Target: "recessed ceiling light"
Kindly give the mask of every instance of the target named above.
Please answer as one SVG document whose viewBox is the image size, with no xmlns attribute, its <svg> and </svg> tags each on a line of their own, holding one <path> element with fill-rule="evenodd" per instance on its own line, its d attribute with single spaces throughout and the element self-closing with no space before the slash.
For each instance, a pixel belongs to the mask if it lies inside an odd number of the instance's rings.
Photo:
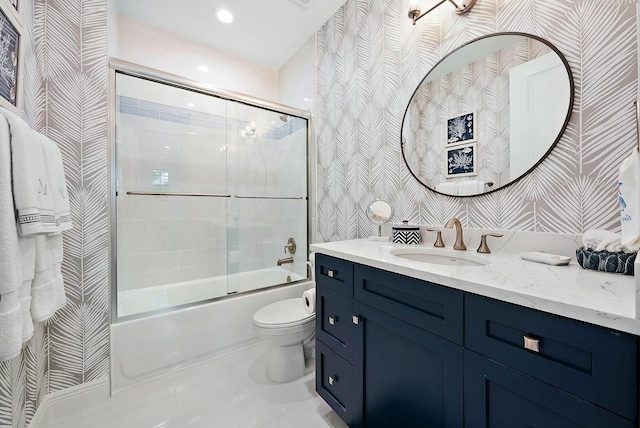
<svg viewBox="0 0 640 428">
<path fill-rule="evenodd" d="M 204 66 L 205 65 L 200 65 L 199 67 L 198 65 L 198 70 L 202 72 L 207 72 L 209 71 L 208 67 Z"/>
<path fill-rule="evenodd" d="M 230 23 L 234 20 L 233 16 L 230 11 L 224 9 L 220 9 L 217 13 L 217 17 L 221 22 L 226 23 Z"/>
</svg>

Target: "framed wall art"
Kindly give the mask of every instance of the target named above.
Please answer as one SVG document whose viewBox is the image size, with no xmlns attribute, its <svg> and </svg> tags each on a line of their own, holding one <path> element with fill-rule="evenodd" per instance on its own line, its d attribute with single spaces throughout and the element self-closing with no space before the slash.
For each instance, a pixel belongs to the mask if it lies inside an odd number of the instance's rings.
<svg viewBox="0 0 640 428">
<path fill-rule="evenodd" d="M 0 106 L 7 108 L 15 112 L 19 112 L 22 106 L 22 26 L 19 21 L 17 12 L 14 7 L 14 2 L 17 7 L 17 1 L 10 3 L 6 0 L 0 1 Z"/>
<path fill-rule="evenodd" d="M 460 177 L 477 175 L 478 171 L 477 166 L 477 143 L 473 143 L 463 144 L 451 147 L 447 147 L 446 153 L 447 165 L 446 164 L 447 170 L 446 177 L 450 178 L 455 177 Z"/>
<path fill-rule="evenodd" d="M 451 145 L 472 142 L 477 140 L 476 132 L 477 112 L 473 112 L 463 113 L 447 119 L 446 124 L 447 133 L 446 138 L 447 145 Z"/>
</svg>

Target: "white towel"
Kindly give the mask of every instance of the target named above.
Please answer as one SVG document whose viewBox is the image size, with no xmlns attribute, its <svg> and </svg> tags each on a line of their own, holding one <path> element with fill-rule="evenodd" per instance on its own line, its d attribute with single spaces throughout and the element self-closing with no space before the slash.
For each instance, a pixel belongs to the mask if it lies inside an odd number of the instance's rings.
<svg viewBox="0 0 640 428">
<path fill-rule="evenodd" d="M 437 191 L 444 194 L 451 195 L 458 195 L 458 188 L 457 183 L 453 182 L 446 182 L 436 185 L 436 191 Z"/>
<path fill-rule="evenodd" d="M 11 293 L 3 294 L 0 303 L 0 361 L 10 360 L 20 355 L 22 347 L 23 328 L 22 325 L 22 313 L 19 302 L 18 293 L 19 292 L 15 291 Z"/>
<path fill-rule="evenodd" d="M 458 196 L 478 195 L 478 180 L 469 180 L 467 181 L 458 182 Z"/>
<path fill-rule="evenodd" d="M 621 243 L 621 235 L 616 233 L 605 230 L 590 229 L 585 231 L 582 237 L 583 247 L 597 251 L 602 251 L 617 252 L 621 251 L 626 252 L 631 252 L 636 251 L 629 249 Z"/>
<path fill-rule="evenodd" d="M 20 117 L 1 107 L 0 112 L 6 119 L 9 125 L 12 160 L 13 193 L 15 206 L 18 213 L 18 233 L 22 236 L 56 232 L 54 208 L 52 195 L 47 176 L 43 153 L 39 137 Z"/>
<path fill-rule="evenodd" d="M 0 299 L 2 299 L 2 295 L 16 291 L 22 285 L 22 267 L 21 265 L 15 214 L 13 201 L 11 181 L 11 156 L 8 126 L 6 120 L 0 118 Z"/>
<path fill-rule="evenodd" d="M 23 316 L 23 343 L 27 341 L 32 337 L 34 328 L 31 313 L 31 289 L 35 271 L 35 244 L 36 238 L 31 236 L 19 238 L 20 254 L 22 269 L 22 284 L 18 291 L 19 300 Z"/>
<path fill-rule="evenodd" d="M 618 196 L 621 215 L 620 214 L 622 232 L 621 233 L 621 242 L 627 248 L 634 251 L 640 250 L 640 154 L 636 147 L 630 156 L 623 161 L 620 168 L 618 187 Z"/>
<path fill-rule="evenodd" d="M 56 224 L 56 233 L 60 233 L 72 228 L 69 202 L 63 163 L 60 150 L 54 142 L 44 135 L 38 134 L 42 149 L 49 186 L 53 201 L 54 212 Z"/>
<path fill-rule="evenodd" d="M 43 322 L 53 316 L 55 312 L 66 304 L 66 299 L 64 287 L 64 283 L 61 271 L 62 253 L 62 234 L 47 236 L 36 236 L 36 254 L 35 273 L 31 289 L 31 315 L 34 322 Z"/>
</svg>

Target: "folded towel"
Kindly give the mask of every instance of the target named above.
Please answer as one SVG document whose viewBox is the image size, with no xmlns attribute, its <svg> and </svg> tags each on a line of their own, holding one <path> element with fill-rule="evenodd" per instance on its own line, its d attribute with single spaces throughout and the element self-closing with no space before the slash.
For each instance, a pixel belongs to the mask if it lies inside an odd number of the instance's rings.
<svg viewBox="0 0 640 428">
<path fill-rule="evenodd" d="M 9 125 L 12 161 L 13 192 L 15 207 L 18 213 L 18 233 L 23 236 L 46 233 L 55 233 L 56 229 L 53 199 L 47 176 L 44 158 L 39 136 L 21 118 L 4 108 L 0 108 L 0 114 L 5 117 Z"/>
<path fill-rule="evenodd" d="M 440 192 L 441 193 L 449 195 L 458 195 L 458 190 L 457 183 L 453 182 L 444 182 L 446 183 L 441 183 L 437 185 L 436 186 L 436 191 Z"/>
<path fill-rule="evenodd" d="M 458 196 L 473 195 L 478 195 L 478 180 L 469 180 L 467 181 L 457 182 L 458 188 Z"/>
<path fill-rule="evenodd" d="M 618 187 L 618 198 L 620 207 L 621 231 L 621 241 L 624 246 L 631 250 L 636 251 L 640 248 L 640 154 L 636 147 L 630 156 L 623 161 L 620 168 Z"/>
<path fill-rule="evenodd" d="M 57 145 L 46 136 L 38 134 L 44 156 L 46 173 L 53 202 L 54 212 L 56 224 L 56 233 L 60 233 L 72 228 L 69 202 L 63 163 L 61 153 Z"/>
<path fill-rule="evenodd" d="M 22 347 L 23 330 L 22 321 L 22 313 L 19 302 L 18 292 L 14 291 L 3 295 L 0 301 L 0 361 L 10 360 L 20 355 Z"/>
<path fill-rule="evenodd" d="M 9 138 L 9 130 L 6 120 L 0 118 L 0 300 L 4 294 L 16 291 L 22 283 L 22 270 L 13 199 L 11 181 L 11 154 Z"/>
</svg>

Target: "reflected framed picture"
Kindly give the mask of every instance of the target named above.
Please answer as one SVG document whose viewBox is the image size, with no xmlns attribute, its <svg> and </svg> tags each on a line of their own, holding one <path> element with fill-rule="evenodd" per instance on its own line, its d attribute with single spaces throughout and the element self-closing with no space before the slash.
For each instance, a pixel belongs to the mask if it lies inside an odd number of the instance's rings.
<svg viewBox="0 0 640 428">
<path fill-rule="evenodd" d="M 22 105 L 22 64 L 21 45 L 22 27 L 18 20 L 16 11 L 13 4 L 3 0 L 0 3 L 0 105 L 11 110 L 19 112 Z"/>
<path fill-rule="evenodd" d="M 447 167 L 446 177 L 460 177 L 477 175 L 477 143 L 473 142 L 473 143 L 464 144 L 451 147 L 447 147 L 446 151 Z"/>
<path fill-rule="evenodd" d="M 447 133 L 446 137 L 447 145 L 451 145 L 472 142 L 477 140 L 476 132 L 477 112 L 473 111 L 474 112 L 463 113 L 447 119 Z"/>
</svg>

